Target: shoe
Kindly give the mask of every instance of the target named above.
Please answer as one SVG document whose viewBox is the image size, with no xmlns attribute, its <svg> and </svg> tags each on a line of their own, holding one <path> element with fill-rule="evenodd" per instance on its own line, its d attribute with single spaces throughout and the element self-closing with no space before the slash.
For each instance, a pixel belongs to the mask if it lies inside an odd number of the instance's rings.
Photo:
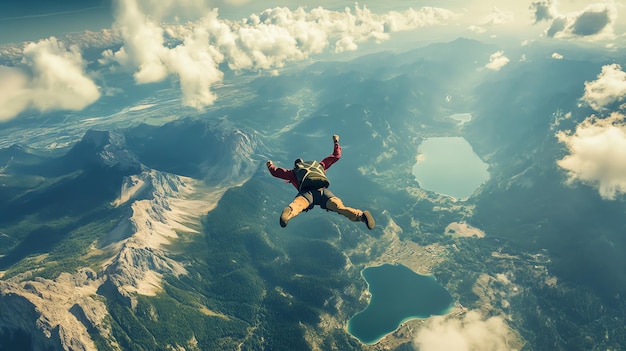
<svg viewBox="0 0 626 351">
<path fill-rule="evenodd" d="M 373 217 L 370 212 L 366 210 L 367 211 L 363 211 L 363 213 L 361 217 L 361 221 L 365 223 L 368 228 L 368 229 L 372 230 L 374 228 L 375 224 L 374 218 Z"/>
<path fill-rule="evenodd" d="M 289 207 L 285 207 L 282 212 L 280 218 L 280 226 L 284 228 L 285 227 L 286 227 L 288 222 L 290 218 L 291 212 L 291 208 Z"/>
</svg>

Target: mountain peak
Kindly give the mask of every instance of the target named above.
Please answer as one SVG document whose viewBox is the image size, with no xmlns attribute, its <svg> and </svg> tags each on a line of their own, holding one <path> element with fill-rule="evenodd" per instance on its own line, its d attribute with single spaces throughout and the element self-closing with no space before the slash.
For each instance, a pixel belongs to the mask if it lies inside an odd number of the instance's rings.
<svg viewBox="0 0 626 351">
<path fill-rule="evenodd" d="M 83 137 L 64 157 L 67 164 L 72 168 L 79 168 L 92 165 L 103 166 L 109 168 L 117 166 L 122 170 L 137 170 L 141 167 L 137 158 L 132 152 L 127 149 L 124 135 L 115 131 L 108 131 L 88 130 Z"/>
<path fill-rule="evenodd" d="M 110 143 L 110 139 L 111 133 L 108 131 L 88 130 L 82 138 L 79 144 L 92 146 L 95 149 L 99 149 Z"/>
</svg>

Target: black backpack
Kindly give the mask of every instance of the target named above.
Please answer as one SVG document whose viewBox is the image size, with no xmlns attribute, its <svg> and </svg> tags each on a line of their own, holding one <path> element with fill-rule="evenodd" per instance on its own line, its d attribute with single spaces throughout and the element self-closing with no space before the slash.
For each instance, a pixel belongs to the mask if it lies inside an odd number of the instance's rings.
<svg viewBox="0 0 626 351">
<path fill-rule="evenodd" d="M 315 161 L 303 161 L 295 164 L 294 171 L 296 175 L 298 182 L 298 190 L 309 189 L 316 189 L 328 187 L 331 184 L 326 176 L 325 171 L 323 167 L 319 162 Z"/>
</svg>

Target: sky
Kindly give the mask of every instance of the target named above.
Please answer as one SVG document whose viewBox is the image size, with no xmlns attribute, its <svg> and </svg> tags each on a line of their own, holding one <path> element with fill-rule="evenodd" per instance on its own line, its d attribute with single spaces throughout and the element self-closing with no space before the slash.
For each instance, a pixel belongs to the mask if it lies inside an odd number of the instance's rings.
<svg viewBox="0 0 626 351">
<path fill-rule="evenodd" d="M 121 72 L 133 77 L 136 84 L 149 84 L 173 78 L 179 83 L 182 105 L 201 110 L 218 100 L 213 88 L 224 80 L 223 64 L 235 71 L 258 71 L 279 74 L 279 69 L 292 62 L 307 61 L 320 57 L 362 52 L 374 46 L 404 50 L 408 41 L 421 42 L 452 40 L 460 36 L 486 40 L 511 40 L 520 43 L 536 40 L 580 42 L 606 48 L 625 47 L 626 3 L 622 1 L 542 0 L 452 0 L 412 1 L 398 0 L 353 2 L 333 0 L 300 1 L 292 0 L 257 1 L 237 0 L 208 1 L 196 0 L 24 0 L 0 2 L 0 122 L 18 118 L 29 110 L 42 113 L 58 110 L 80 111 L 110 92 L 101 86 L 102 72 Z M 596 111 L 571 131 L 556 131 L 555 136 L 569 152 L 555 163 L 564 170 L 569 183 L 579 182 L 595 187 L 602 198 L 611 201 L 626 193 L 626 162 L 614 162 L 626 159 L 626 125 L 624 114 L 626 95 L 626 73 L 619 63 L 603 66 L 595 80 L 586 82 L 580 102 Z M 487 318 L 471 312 L 462 319 L 433 318 L 414 340 L 421 350 L 446 350 L 453 345 L 459 350 L 484 349 L 487 342 L 493 350 L 505 349 L 508 331 L 502 317 Z M 498 71 L 511 62 L 505 52 L 497 51 L 492 54 L 485 68 Z M 97 57 L 88 62 L 86 52 L 96 50 Z M 563 59 L 556 52 L 553 59 Z"/>
</svg>

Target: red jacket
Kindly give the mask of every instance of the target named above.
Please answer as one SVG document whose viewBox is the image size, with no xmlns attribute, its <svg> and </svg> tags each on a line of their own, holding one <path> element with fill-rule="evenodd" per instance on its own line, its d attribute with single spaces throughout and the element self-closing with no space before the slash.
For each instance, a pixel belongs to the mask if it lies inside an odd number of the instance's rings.
<svg viewBox="0 0 626 351">
<path fill-rule="evenodd" d="M 290 183 L 298 190 L 297 178 L 293 169 L 289 169 L 277 167 L 273 164 L 268 165 L 268 169 L 272 176 L 283 179 Z M 320 162 L 325 171 L 333 164 L 340 159 L 342 151 L 341 147 L 338 141 L 334 142 L 334 146 L 333 153 L 325 158 Z"/>
</svg>

